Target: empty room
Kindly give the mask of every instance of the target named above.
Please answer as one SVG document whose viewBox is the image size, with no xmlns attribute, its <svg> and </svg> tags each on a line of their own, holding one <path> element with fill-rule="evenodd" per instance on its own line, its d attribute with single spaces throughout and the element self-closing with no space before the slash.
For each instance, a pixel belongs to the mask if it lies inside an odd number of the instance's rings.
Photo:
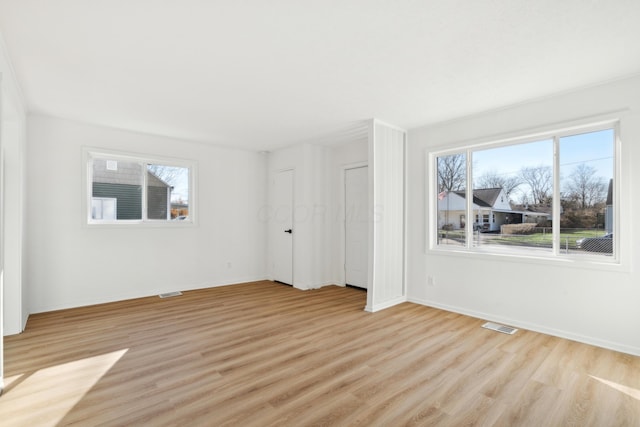
<svg viewBox="0 0 640 427">
<path fill-rule="evenodd" d="M 433 426 L 640 426 L 640 228 L 637 223 L 640 193 L 640 2 L 627 0 L 333 1 L 160 1 L 0 0 L 0 425 L 5 426 L 389 426 L 410 425 Z"/>
</svg>

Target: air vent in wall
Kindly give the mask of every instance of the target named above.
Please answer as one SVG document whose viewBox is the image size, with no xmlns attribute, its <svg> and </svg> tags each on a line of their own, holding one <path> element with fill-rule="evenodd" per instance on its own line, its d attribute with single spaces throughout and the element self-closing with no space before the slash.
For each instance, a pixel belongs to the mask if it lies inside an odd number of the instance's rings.
<svg viewBox="0 0 640 427">
<path fill-rule="evenodd" d="M 166 298 L 170 297 L 179 296 L 183 294 L 179 291 L 175 291 L 173 292 L 163 293 L 158 296 L 161 298 Z"/>
<path fill-rule="evenodd" d="M 490 322 L 488 322 L 481 326 L 484 328 L 511 335 L 515 333 L 515 332 L 519 329 L 508 326 L 506 326 Z"/>
</svg>

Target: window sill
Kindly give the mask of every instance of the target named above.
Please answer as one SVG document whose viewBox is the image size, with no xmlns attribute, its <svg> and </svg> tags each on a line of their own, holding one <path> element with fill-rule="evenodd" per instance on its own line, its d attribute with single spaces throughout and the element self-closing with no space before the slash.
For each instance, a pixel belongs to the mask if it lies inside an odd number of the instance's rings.
<svg viewBox="0 0 640 427">
<path fill-rule="evenodd" d="M 427 255 L 467 258 L 471 259 L 517 263 L 522 263 L 562 267 L 577 269 L 590 269 L 604 271 L 626 272 L 630 271 L 629 267 L 621 263 L 620 260 L 612 256 L 587 256 L 589 255 L 579 256 L 564 255 L 556 256 L 551 253 L 545 254 L 533 251 L 523 251 L 519 253 L 507 252 L 484 249 L 470 249 L 462 248 L 430 248 L 426 251 Z"/>
<path fill-rule="evenodd" d="M 111 229 L 116 228 L 164 228 L 168 229 L 173 228 L 185 228 L 196 227 L 197 223 L 194 221 L 165 221 L 161 220 L 155 221 L 125 220 L 115 222 L 109 221 L 91 221 L 85 222 L 85 227 L 98 229 L 101 228 Z"/>
</svg>

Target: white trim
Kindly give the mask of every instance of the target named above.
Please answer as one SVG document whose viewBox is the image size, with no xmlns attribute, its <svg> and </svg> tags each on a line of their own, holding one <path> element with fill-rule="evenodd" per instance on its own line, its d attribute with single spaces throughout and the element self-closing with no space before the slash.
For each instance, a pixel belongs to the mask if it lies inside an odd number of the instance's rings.
<svg viewBox="0 0 640 427">
<path fill-rule="evenodd" d="M 556 257 L 560 255 L 560 248 L 561 244 L 560 239 L 561 202 L 560 197 L 560 187 L 561 183 L 560 168 L 560 138 L 557 134 L 553 136 L 553 157 L 552 174 L 553 185 L 552 202 L 552 254 Z"/>
<path fill-rule="evenodd" d="M 386 309 L 391 307 L 408 301 L 406 296 L 401 296 L 372 306 L 368 304 L 366 305 L 364 310 L 372 313 Z"/>
<path fill-rule="evenodd" d="M 408 171 L 408 134 L 405 130 L 403 133 L 403 172 L 402 177 L 403 181 L 402 186 L 403 186 L 402 217 L 403 224 L 402 225 L 402 266 L 402 297 L 406 300 L 408 293 L 408 287 L 407 280 L 409 265 L 409 245 L 408 240 L 409 208 L 408 204 L 409 198 L 409 193 L 408 184 L 409 180 Z"/>
<path fill-rule="evenodd" d="M 142 292 L 131 291 L 100 297 L 81 298 L 65 302 L 64 304 L 41 305 L 32 308 L 31 313 L 33 314 L 66 309 L 121 301 L 139 298 L 154 297 L 162 293 L 178 291 L 185 292 L 195 290 L 219 287 L 267 280 L 262 276 L 242 276 L 234 278 L 198 284 L 187 284 L 189 285 L 171 284 Z M 131 285 L 131 289 L 136 288 Z"/>
<path fill-rule="evenodd" d="M 406 301 L 413 303 L 443 310 L 493 322 L 508 324 L 519 328 L 575 341 L 637 356 L 640 356 L 640 347 L 629 346 L 621 343 L 603 340 L 584 335 L 572 333 L 567 331 L 548 327 L 533 323 L 525 322 L 510 318 L 472 310 L 468 310 L 460 307 L 437 303 L 438 302 L 411 297 Z"/>
<path fill-rule="evenodd" d="M 375 138 L 375 121 L 373 118 L 369 123 L 367 148 L 368 168 L 368 191 L 369 209 L 373 216 L 376 216 L 375 195 L 375 176 L 374 172 L 375 164 L 374 142 Z M 374 222 L 372 217 L 368 225 L 368 270 L 367 279 L 368 277 L 367 289 L 366 308 L 373 305 L 375 289 L 373 285 L 374 281 L 374 243 Z"/>
<path fill-rule="evenodd" d="M 373 124 L 379 124 L 391 129 L 404 133 L 406 137 L 407 131 L 407 130 L 403 128 L 393 125 L 381 120 L 375 118 L 371 120 Z M 405 142 L 406 144 L 406 139 Z"/>
<path fill-rule="evenodd" d="M 555 135 L 562 137 L 586 131 L 594 131 L 609 129 L 613 127 L 622 120 L 623 116 L 630 112 L 629 107 L 567 121 L 552 123 L 541 126 L 474 138 L 460 140 L 446 144 L 436 145 L 427 149 L 431 153 L 441 156 L 458 153 L 465 150 L 477 150 L 490 149 L 530 142 L 534 142 L 543 139 L 550 139 Z"/>
<path fill-rule="evenodd" d="M 614 152 L 613 189 L 613 203 L 612 207 L 613 213 L 613 231 L 614 235 L 613 244 L 613 256 L 617 259 L 620 264 L 624 265 L 621 252 L 621 244 L 622 240 L 628 237 L 621 235 L 621 206 L 634 198 L 629 197 L 621 198 L 622 176 L 622 166 L 621 168 L 622 157 L 621 118 L 613 125 L 615 139 L 613 148 Z M 625 254 L 625 259 L 631 260 L 631 245 L 626 245 L 628 254 Z M 626 236 L 632 236 L 631 232 L 632 222 L 630 217 L 628 223 L 624 225 L 630 229 Z M 628 212 L 633 212 L 631 205 Z"/>
<path fill-rule="evenodd" d="M 4 240 L 4 154 L 4 147 L 2 143 L 2 136 L 0 131 L 0 395 L 2 395 L 4 388 L 4 303 L 4 253 L 5 249 Z M 2 73 L 0 73 L 0 126 L 2 126 Z"/>
</svg>

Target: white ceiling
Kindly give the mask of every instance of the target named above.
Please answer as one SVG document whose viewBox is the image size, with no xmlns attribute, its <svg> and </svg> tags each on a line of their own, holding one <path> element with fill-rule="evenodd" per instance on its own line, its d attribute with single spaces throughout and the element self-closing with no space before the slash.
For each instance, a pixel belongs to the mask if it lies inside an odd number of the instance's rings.
<svg viewBox="0 0 640 427">
<path fill-rule="evenodd" d="M 114 127 L 257 150 L 268 150 L 329 135 L 354 134 L 363 120 L 374 117 L 407 129 L 500 107 L 633 74 L 640 73 L 640 0 L 284 0 L 0 0 L 0 28 L 30 111 Z"/>
</svg>

